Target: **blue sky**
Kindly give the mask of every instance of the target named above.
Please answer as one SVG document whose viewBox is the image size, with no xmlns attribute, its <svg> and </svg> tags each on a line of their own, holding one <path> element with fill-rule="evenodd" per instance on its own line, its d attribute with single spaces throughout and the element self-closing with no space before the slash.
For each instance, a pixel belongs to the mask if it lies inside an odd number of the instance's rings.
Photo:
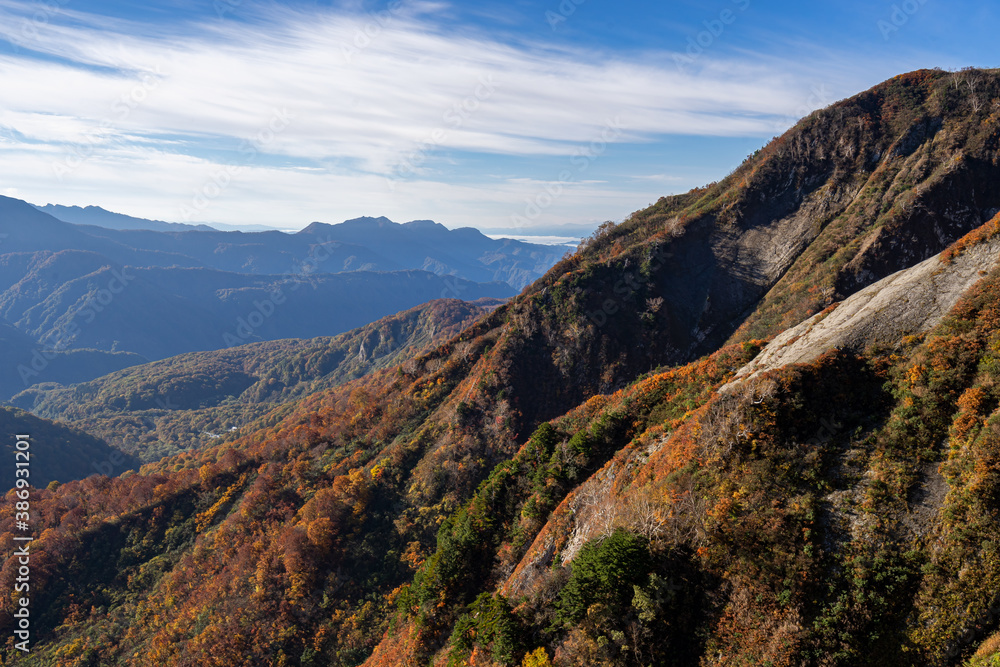
<svg viewBox="0 0 1000 667">
<path fill-rule="evenodd" d="M 295 230 L 315 220 L 334 222 L 362 215 L 386 215 L 395 220 L 434 219 L 450 227 L 471 226 L 526 234 L 560 225 L 592 225 L 621 218 L 659 198 L 722 178 L 749 153 L 808 113 L 905 71 L 926 67 L 996 66 L 991 45 L 999 20 L 992 4 L 952 1 L 800 3 L 754 0 L 647 2 L 575 0 L 452 3 L 421 0 L 389 2 L 270 2 L 215 0 L 135 3 L 82 0 L 0 1 L 0 152 L 0 193 L 41 204 L 97 205 L 126 214 L 173 221 L 262 224 Z"/>
</svg>

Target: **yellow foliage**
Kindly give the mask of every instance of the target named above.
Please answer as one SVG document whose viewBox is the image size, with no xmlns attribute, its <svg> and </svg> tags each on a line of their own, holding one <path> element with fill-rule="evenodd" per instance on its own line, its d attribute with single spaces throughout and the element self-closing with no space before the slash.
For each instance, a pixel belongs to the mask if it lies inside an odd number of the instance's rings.
<svg viewBox="0 0 1000 667">
<path fill-rule="evenodd" d="M 232 500 L 235 495 L 244 485 L 249 477 L 249 473 L 245 471 L 233 485 L 229 487 L 217 501 L 208 509 L 196 516 L 196 527 L 197 531 L 201 532 L 211 524 L 219 510 L 225 505 Z"/>
<path fill-rule="evenodd" d="M 908 371 L 908 380 L 910 385 L 913 386 L 921 382 L 924 376 L 926 370 L 923 365 L 915 365 Z"/>
<path fill-rule="evenodd" d="M 1000 633 L 996 633 L 989 638 L 979 647 L 974 656 L 973 664 L 985 664 L 985 659 L 1000 655 Z"/>
<path fill-rule="evenodd" d="M 545 648 L 540 647 L 534 651 L 525 655 L 521 667 L 553 667 Z"/>
</svg>

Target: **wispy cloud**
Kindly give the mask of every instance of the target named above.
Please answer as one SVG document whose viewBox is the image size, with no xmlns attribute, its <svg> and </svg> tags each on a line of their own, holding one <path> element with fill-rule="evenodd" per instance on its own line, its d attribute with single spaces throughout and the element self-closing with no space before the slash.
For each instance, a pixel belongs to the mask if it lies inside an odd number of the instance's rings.
<svg viewBox="0 0 1000 667">
<path fill-rule="evenodd" d="M 777 123 L 801 106 L 805 79 L 767 61 L 699 61 L 697 70 L 680 71 L 669 53 L 612 59 L 582 50 L 539 44 L 510 45 L 477 33 L 458 34 L 435 23 L 436 3 L 403 3 L 400 10 L 378 20 L 367 14 L 332 10 L 305 12 L 272 5 L 239 5 L 240 19 L 154 26 L 75 12 L 67 5 L 25 34 L 34 5 L 1 0 L 0 36 L 19 46 L 17 53 L 0 58 L 4 95 L 0 124 L 0 149 L 5 155 L 0 180 L 32 195 L 58 184 L 61 192 L 104 192 L 125 182 L 161 208 L 158 217 L 177 219 L 173 211 L 215 169 L 236 160 L 239 143 L 257 134 L 277 109 L 295 118 L 201 217 L 221 221 L 272 218 L 283 201 L 283 216 L 304 215 L 302 223 L 348 199 L 357 213 L 412 207 L 400 217 L 420 217 L 430 197 L 449 197 L 451 202 L 473 202 L 473 212 L 492 202 L 489 222 L 502 223 L 503 204 L 520 201 L 524 182 L 455 184 L 445 165 L 424 165 L 412 182 L 391 195 L 384 182 L 394 169 L 433 137 L 434 152 L 567 158 L 614 116 L 622 119 L 621 143 L 651 142 L 663 134 L 770 137 Z M 581 196 L 621 203 L 634 194 L 577 187 Z M 83 146 L 89 156 L 69 175 L 52 166 Z M 496 89 L 488 98 L 462 106 L 486 81 Z M 138 195 L 117 194 L 117 201 L 138 200 Z"/>
</svg>

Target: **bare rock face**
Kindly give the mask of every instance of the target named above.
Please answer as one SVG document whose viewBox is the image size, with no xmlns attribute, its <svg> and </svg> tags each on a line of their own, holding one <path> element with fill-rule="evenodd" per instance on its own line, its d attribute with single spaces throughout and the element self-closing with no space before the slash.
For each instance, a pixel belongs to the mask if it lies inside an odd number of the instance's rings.
<svg viewBox="0 0 1000 667">
<path fill-rule="evenodd" d="M 970 248 L 948 262 L 937 256 L 889 276 L 856 293 L 827 311 L 818 314 L 778 335 L 753 361 L 739 371 L 734 381 L 722 387 L 720 391 L 726 391 L 749 377 L 790 364 L 811 362 L 827 351 L 837 348 L 861 351 L 874 345 L 891 346 L 897 344 L 903 337 L 927 332 L 939 323 L 968 289 L 1000 264 L 1000 237 Z"/>
</svg>

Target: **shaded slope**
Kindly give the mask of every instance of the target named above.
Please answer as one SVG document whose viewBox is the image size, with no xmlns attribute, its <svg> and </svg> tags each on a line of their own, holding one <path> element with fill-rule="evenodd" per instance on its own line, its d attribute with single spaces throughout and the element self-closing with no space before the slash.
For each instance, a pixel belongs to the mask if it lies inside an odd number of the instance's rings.
<svg viewBox="0 0 1000 667">
<path fill-rule="evenodd" d="M 28 481 L 36 488 L 44 488 L 52 481 L 67 482 L 98 474 L 119 474 L 128 470 L 137 470 L 140 464 L 137 460 L 102 441 L 82 431 L 33 416 L 24 411 L 0 406 L 0 430 L 4 435 L 3 445 L 0 449 L 6 463 L 0 476 L 0 485 L 5 490 L 13 488 L 17 478 L 15 456 L 17 436 L 28 435 L 30 458 Z"/>
<path fill-rule="evenodd" d="M 33 339 L 5 321 L 0 321 L 0 364 L 7 372 L 0 374 L 0 399 L 6 399 L 36 383 L 42 378 L 47 381 L 69 384 L 90 379 L 96 374 L 101 375 L 112 372 L 147 361 L 144 357 L 132 353 L 103 351 L 90 349 L 74 350 L 58 350 L 36 343 Z"/>
<path fill-rule="evenodd" d="M 654 291 L 665 298 L 662 323 L 671 334 L 668 342 L 679 351 L 677 362 L 719 347 L 743 324 L 735 340 L 766 337 L 789 326 L 889 274 L 937 254 L 955 240 L 989 220 L 1000 207 L 1000 196 L 995 188 L 998 137 L 991 110 L 974 102 L 966 82 L 978 77 L 977 94 L 983 100 L 1000 94 L 996 73 L 923 71 L 897 77 L 867 92 L 814 113 L 755 154 L 723 181 L 679 196 L 664 198 L 648 209 L 634 213 L 615 233 L 595 242 L 594 249 L 602 259 L 620 258 L 636 269 L 648 264 L 650 252 L 668 255 L 669 272 L 659 274 Z M 594 301 L 587 308 L 600 313 L 602 303 Z M 624 306 L 620 297 L 613 300 L 611 309 Z M 634 250 L 645 245 L 645 254 Z"/>
</svg>

